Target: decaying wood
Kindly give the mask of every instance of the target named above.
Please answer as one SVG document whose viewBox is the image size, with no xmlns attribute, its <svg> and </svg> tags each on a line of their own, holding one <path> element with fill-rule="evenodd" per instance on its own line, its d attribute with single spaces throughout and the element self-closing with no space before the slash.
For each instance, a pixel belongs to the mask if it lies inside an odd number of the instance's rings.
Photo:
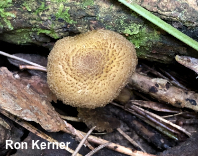
<svg viewBox="0 0 198 156">
<path fill-rule="evenodd" d="M 160 101 L 163 101 L 176 107 L 178 107 L 183 108 L 183 107 L 192 109 L 196 111 L 198 111 L 198 93 L 191 91 L 184 90 L 182 89 L 171 85 L 167 80 L 159 78 L 151 78 L 142 74 L 134 73 L 132 77 L 131 82 L 132 86 L 133 86 L 140 91 L 141 91 L 150 95 Z"/>
<path fill-rule="evenodd" d="M 60 1 L 35 0 L 33 4 L 31 0 L 26 1 L 18 0 L 3 6 L 1 6 L 4 12 L 2 12 L 8 16 L 1 16 L 4 18 L 0 18 L 1 27 L 0 28 L 0 40 L 17 44 L 35 44 L 50 48 L 54 45 L 50 40 L 61 38 L 72 34 L 76 34 L 95 29 L 107 29 L 112 30 L 124 35 L 135 44 L 138 56 L 140 58 L 163 62 L 170 62 L 174 60 L 175 54 L 190 55 L 195 55 L 185 49 L 188 47 L 154 26 L 147 21 L 116 1 L 111 0 L 107 1 L 95 0 L 85 4 L 85 1 L 70 1 L 58 2 Z M 196 15 L 198 11 L 196 5 L 192 5 L 192 1 L 188 1 L 184 0 L 180 1 L 174 0 L 163 1 L 155 0 L 147 0 L 142 1 L 136 0 L 137 4 L 138 3 L 147 9 L 155 13 L 162 18 L 170 20 L 171 19 L 174 26 L 182 30 L 192 37 L 196 37 L 193 32 L 196 31 L 198 20 Z M 186 29 L 186 26 L 192 27 L 195 29 Z"/>
<path fill-rule="evenodd" d="M 30 121 L 34 121 L 40 124 L 45 130 L 54 132 L 59 131 L 65 128 L 65 124 L 63 121 L 55 111 L 48 100 L 47 99 L 43 97 L 43 98 L 36 92 L 32 90 L 30 84 L 26 85 L 22 84 L 20 80 L 14 78 L 12 73 L 7 70 L 7 68 L 3 67 L 0 70 L 0 107 L 21 118 Z"/>
<path fill-rule="evenodd" d="M 198 59 L 191 57 L 186 56 L 182 56 L 176 55 L 175 59 L 176 59 L 177 62 L 194 71 L 198 74 Z"/>
</svg>

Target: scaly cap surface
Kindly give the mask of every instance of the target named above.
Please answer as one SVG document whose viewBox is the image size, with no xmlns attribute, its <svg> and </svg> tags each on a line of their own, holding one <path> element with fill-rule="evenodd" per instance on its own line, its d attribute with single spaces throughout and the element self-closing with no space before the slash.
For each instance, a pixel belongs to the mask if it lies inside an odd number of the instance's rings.
<svg viewBox="0 0 198 156">
<path fill-rule="evenodd" d="M 132 43 L 119 34 L 115 32 L 107 30 L 96 30 L 81 34 L 74 37 L 66 37 L 57 41 L 54 47 L 51 51 L 48 57 L 47 72 L 47 79 L 50 89 L 56 94 L 58 99 L 62 100 L 66 104 L 68 104 L 77 107 L 95 108 L 104 106 L 110 102 L 118 95 L 120 91 L 128 82 L 137 65 L 137 61 L 136 52 Z"/>
</svg>

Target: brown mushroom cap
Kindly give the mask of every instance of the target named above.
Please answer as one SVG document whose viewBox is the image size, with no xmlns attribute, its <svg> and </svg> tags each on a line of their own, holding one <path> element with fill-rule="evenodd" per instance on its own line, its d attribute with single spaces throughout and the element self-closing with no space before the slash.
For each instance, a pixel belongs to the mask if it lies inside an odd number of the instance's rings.
<svg viewBox="0 0 198 156">
<path fill-rule="evenodd" d="M 107 104 L 113 100 L 119 93 L 122 88 L 127 84 L 131 76 L 134 71 L 137 64 L 137 59 L 135 50 L 133 44 L 119 34 L 115 32 L 107 30 L 96 30 L 81 34 L 74 37 L 66 37 L 57 41 L 54 47 L 51 51 L 48 57 L 47 72 L 47 79 L 50 89 L 56 94 L 58 99 L 62 100 L 66 104 L 68 104 L 77 107 L 81 107 L 92 108 L 101 107 Z"/>
</svg>

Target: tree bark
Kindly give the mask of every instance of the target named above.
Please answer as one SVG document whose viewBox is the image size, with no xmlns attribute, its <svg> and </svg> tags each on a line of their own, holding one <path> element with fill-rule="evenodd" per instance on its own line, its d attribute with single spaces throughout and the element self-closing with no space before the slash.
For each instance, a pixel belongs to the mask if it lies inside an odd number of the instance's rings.
<svg viewBox="0 0 198 156">
<path fill-rule="evenodd" d="M 54 39 L 58 39 L 69 35 L 73 35 L 96 29 L 108 29 L 122 34 L 136 46 L 137 54 L 139 58 L 147 59 L 151 61 L 156 61 L 165 63 L 169 63 L 173 61 L 176 54 L 193 56 L 194 57 L 198 57 L 195 51 L 160 29 L 116 1 L 110 0 L 78 0 L 74 1 L 70 0 L 28 0 L 24 1 L 20 0 L 6 0 L 0 3 L 0 40 L 16 44 L 35 44 L 51 48 L 53 45 Z M 198 10 L 192 2 L 192 1 L 183 0 L 179 1 L 175 0 L 142 0 L 144 1 L 136 0 L 136 2 L 165 20 L 170 20 L 169 23 L 196 39 L 198 38 L 195 34 L 198 30 L 197 26 L 198 24 Z"/>
</svg>

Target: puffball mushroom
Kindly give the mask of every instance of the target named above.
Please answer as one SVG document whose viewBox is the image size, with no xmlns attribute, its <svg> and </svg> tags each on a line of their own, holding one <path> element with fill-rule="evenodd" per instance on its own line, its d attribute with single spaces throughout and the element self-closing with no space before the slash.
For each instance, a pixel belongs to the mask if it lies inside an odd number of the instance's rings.
<svg viewBox="0 0 198 156">
<path fill-rule="evenodd" d="M 107 30 L 95 30 L 72 37 L 66 37 L 57 41 L 55 44 L 48 57 L 47 72 L 47 81 L 52 92 L 56 94 L 57 98 L 63 101 L 63 103 L 76 107 L 93 108 L 105 106 L 107 104 L 117 97 L 122 88 L 127 84 L 132 75 L 135 70 L 137 63 L 136 51 L 135 50 L 134 45 L 121 35 L 115 32 Z"/>
</svg>

